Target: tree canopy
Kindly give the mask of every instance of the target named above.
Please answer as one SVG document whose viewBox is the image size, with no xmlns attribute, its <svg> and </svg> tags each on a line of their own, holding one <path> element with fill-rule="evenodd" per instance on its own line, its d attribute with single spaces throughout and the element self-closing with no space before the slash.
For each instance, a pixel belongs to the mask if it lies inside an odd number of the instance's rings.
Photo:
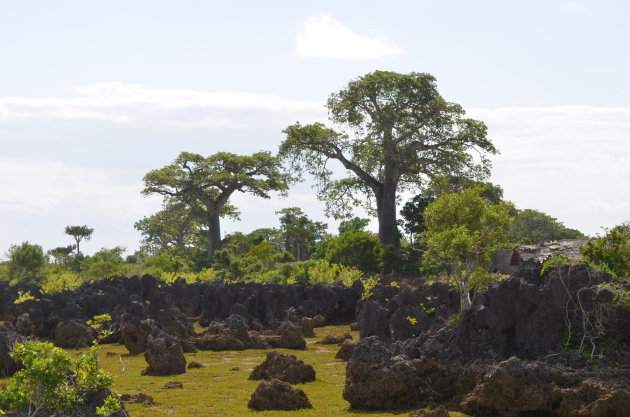
<svg viewBox="0 0 630 417">
<path fill-rule="evenodd" d="M 480 195 L 482 189 L 478 187 L 458 193 L 445 193 L 434 202 L 428 205 L 424 213 L 426 242 L 427 250 L 425 254 L 425 261 L 445 265 L 451 275 L 457 282 L 460 293 L 460 304 L 462 311 L 470 307 L 470 299 L 469 295 L 471 275 L 476 272 L 482 272 L 489 265 L 491 252 L 502 244 L 508 242 L 504 231 L 505 227 L 511 220 L 509 213 L 511 205 L 507 203 L 493 204 Z"/>
<path fill-rule="evenodd" d="M 80 225 L 70 225 L 65 227 L 65 234 L 72 236 L 75 240 L 76 244 L 76 255 L 79 256 L 81 255 L 80 248 L 80 242 L 83 240 L 87 241 L 90 240 L 94 230 L 93 228 L 90 228 L 86 225 L 78 226 Z"/>
<path fill-rule="evenodd" d="M 511 225 L 510 225 L 508 234 L 511 242 L 525 244 L 532 244 L 544 241 L 551 241 L 565 239 L 576 239 L 585 238 L 586 236 L 578 230 L 567 228 L 555 218 L 537 210 L 528 209 L 518 210 Z"/>
<path fill-rule="evenodd" d="M 235 215 L 234 211 L 227 210 L 229 199 L 235 191 L 250 193 L 263 198 L 270 198 L 271 190 L 286 193 L 292 178 L 282 168 L 278 159 L 267 152 L 258 152 L 250 156 L 221 152 L 205 157 L 196 153 L 182 152 L 174 162 L 162 168 L 148 172 L 144 178 L 145 187 L 142 192 L 146 195 L 159 194 L 190 209 L 193 216 L 202 224 L 207 227 L 207 258 L 208 264 L 212 263 L 214 251 L 221 249 L 220 217 L 230 214 Z"/>
<path fill-rule="evenodd" d="M 396 203 L 400 192 L 404 190 L 414 190 L 425 185 L 427 180 L 439 174 L 448 172 L 457 176 L 482 177 L 488 173 L 489 162 L 485 155 L 496 153 L 496 149 L 486 137 L 486 126 L 482 122 L 464 117 L 465 113 L 460 105 L 448 102 L 438 94 L 434 76 L 423 73 L 402 74 L 384 71 L 375 71 L 350 82 L 346 88 L 331 95 L 327 103 L 330 119 L 338 130 L 316 123 L 307 125 L 293 124 L 285 129 L 286 138 L 280 146 L 280 156 L 287 160 L 299 175 L 305 172 L 315 176 L 319 199 L 326 201 L 328 213 L 338 218 L 343 217 L 355 206 L 362 206 L 377 215 L 379 224 L 379 239 L 383 245 L 397 245 Z M 329 166 L 329 160 L 337 160 L 350 174 L 340 178 L 334 175 L 333 168 Z M 478 158 L 474 158 L 470 151 L 474 151 Z"/>
</svg>

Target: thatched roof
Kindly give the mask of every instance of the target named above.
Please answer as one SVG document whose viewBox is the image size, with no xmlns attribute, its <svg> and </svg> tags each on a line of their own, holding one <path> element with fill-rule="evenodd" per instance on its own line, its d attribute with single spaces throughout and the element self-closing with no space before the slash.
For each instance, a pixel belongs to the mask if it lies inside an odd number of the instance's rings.
<svg viewBox="0 0 630 417">
<path fill-rule="evenodd" d="M 579 260 L 582 258 L 579 248 L 587 243 L 590 239 L 568 239 L 558 241 L 544 242 L 534 245 L 522 245 L 518 246 L 513 249 L 510 261 L 510 265 L 515 267 L 520 265 L 524 262 L 530 260 L 542 263 L 553 254 L 558 252 L 563 254 L 570 259 Z"/>
</svg>

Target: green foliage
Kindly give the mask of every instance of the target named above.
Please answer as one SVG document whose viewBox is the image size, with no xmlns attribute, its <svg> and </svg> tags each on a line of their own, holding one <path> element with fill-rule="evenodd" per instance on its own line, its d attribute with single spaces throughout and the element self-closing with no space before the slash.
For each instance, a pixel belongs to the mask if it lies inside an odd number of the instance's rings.
<svg viewBox="0 0 630 417">
<path fill-rule="evenodd" d="M 456 325 L 461 319 L 461 312 L 456 312 L 451 318 L 448 323 L 450 325 Z"/>
<path fill-rule="evenodd" d="M 378 272 L 382 269 L 383 265 L 382 257 L 383 251 L 378 239 L 369 233 L 357 230 L 351 230 L 328 242 L 325 258 L 330 262 L 352 267 L 356 268 L 366 273 L 374 272 Z"/>
<path fill-rule="evenodd" d="M 18 297 L 14 300 L 14 304 L 20 304 L 30 300 L 35 300 L 35 297 L 28 291 L 23 291 L 19 290 L 18 293 Z"/>
<path fill-rule="evenodd" d="M 110 394 L 104 401 L 102 406 L 96 408 L 97 415 L 102 416 L 100 417 L 105 417 L 109 416 L 119 410 L 121 407 L 120 401 L 114 396 Z"/>
<path fill-rule="evenodd" d="M 302 211 L 299 207 L 289 207 L 276 212 L 276 214 L 281 214 L 280 219 L 282 238 L 284 242 L 284 249 L 292 254 L 295 259 L 299 261 L 306 259 L 310 256 L 314 249 L 316 244 L 323 236 L 327 228 L 325 223 L 310 220 Z"/>
<path fill-rule="evenodd" d="M 349 287 L 355 281 L 359 279 L 362 275 L 360 271 L 352 267 L 331 263 L 326 260 L 321 259 L 316 261 L 308 270 L 308 279 L 311 284 L 320 284 L 331 285 L 337 282 Z"/>
<path fill-rule="evenodd" d="M 41 279 L 41 272 L 47 261 L 47 259 L 41 246 L 24 242 L 19 245 L 12 245 L 9 249 L 7 254 L 8 260 L 8 275 L 13 283 L 38 283 Z"/>
<path fill-rule="evenodd" d="M 368 225 L 371 220 L 363 218 L 356 217 L 352 217 L 351 219 L 342 220 L 339 225 L 338 230 L 340 235 L 346 232 L 355 230 L 362 231 L 366 231 L 365 229 Z"/>
<path fill-rule="evenodd" d="M 29 416 L 34 416 L 41 410 L 48 410 L 53 411 L 69 409 L 73 407 L 77 399 L 75 393 L 67 386 L 67 376 L 66 372 L 72 369 L 72 360 L 67 353 L 49 343 L 38 343 L 30 342 L 16 343 L 11 358 L 22 363 L 23 368 L 13 375 L 4 391 L 0 393 L 0 407 L 6 410 L 17 410 L 26 411 Z"/>
<path fill-rule="evenodd" d="M 504 232 L 504 228 L 510 221 L 509 213 L 510 205 L 506 203 L 492 204 L 486 199 L 480 196 L 480 188 L 476 187 L 459 193 L 445 193 L 427 207 L 424 214 L 427 229 L 425 233 L 427 250 L 425 254 L 425 264 L 430 263 L 445 266 L 460 288 L 460 297 L 462 312 L 470 305 L 469 293 L 471 276 L 476 271 L 487 268 L 490 261 L 490 256 L 496 247 L 506 242 L 507 238 Z"/>
<path fill-rule="evenodd" d="M 362 300 L 368 300 L 373 294 L 373 289 L 378 285 L 379 281 L 379 277 L 377 276 L 373 276 L 371 277 L 365 277 L 367 278 L 361 280 L 364 288 L 364 290 L 362 293 Z"/>
<path fill-rule="evenodd" d="M 508 235 L 510 242 L 524 244 L 532 244 L 544 241 L 552 241 L 564 239 L 579 239 L 587 237 L 578 230 L 568 228 L 556 219 L 540 211 L 529 209 L 525 209 L 517 211 L 513 221 L 509 226 Z"/>
<path fill-rule="evenodd" d="M 486 136 L 486 127 L 482 122 L 463 117 L 465 113 L 461 106 L 446 101 L 438 93 L 434 77 L 428 74 L 418 73 L 401 74 L 384 71 L 375 71 L 350 82 L 345 89 L 332 94 L 327 103 L 331 122 L 343 130 L 339 132 L 318 123 L 308 125 L 294 124 L 285 129 L 286 138 L 280 146 L 280 155 L 289 162 L 298 175 L 307 172 L 315 177 L 319 197 L 326 202 L 327 213 L 338 218 L 344 217 L 353 207 L 362 206 L 372 213 L 376 211 L 379 222 L 379 237 L 382 244 L 395 244 L 397 234 L 396 209 L 397 196 L 401 191 L 417 189 L 425 185 L 428 178 L 443 172 L 449 172 L 456 176 L 483 176 L 488 174 L 486 153 L 495 154 L 496 150 Z M 332 160 L 338 161 L 352 176 L 337 178 L 327 163 Z M 468 151 L 474 149 L 481 159 L 476 161 Z"/>
<path fill-rule="evenodd" d="M 625 278 L 630 276 L 630 231 L 625 231 L 622 229 L 611 229 L 605 236 L 595 240 L 591 240 L 579 249 L 585 261 L 595 267 L 601 269 L 617 278 Z"/>
<path fill-rule="evenodd" d="M 97 337 L 88 352 L 81 355 L 74 361 L 67 353 L 49 343 L 28 341 L 23 343 L 17 343 L 10 355 L 24 366 L 11 377 L 5 390 L 0 393 L 0 409 L 26 411 L 28 416 L 35 416 L 42 412 L 52 412 L 70 410 L 84 402 L 88 394 L 109 388 L 113 382 L 113 375 L 100 368 L 98 353 L 98 343 L 111 334 L 104 326 L 112 319 L 109 315 L 99 315 L 86 322 L 97 331 Z M 110 397 L 101 408 L 101 412 L 110 414 L 121 407 L 116 398 Z"/>
<path fill-rule="evenodd" d="M 78 226 L 80 225 L 70 225 L 65 227 L 65 234 L 73 237 L 76 243 L 75 245 L 76 249 L 76 256 L 78 260 L 81 254 L 80 249 L 80 242 L 83 240 L 87 241 L 91 239 L 94 229 L 90 228 L 86 225 Z M 77 265 L 77 270 L 81 267 Z"/>
<path fill-rule="evenodd" d="M 109 249 L 103 248 L 89 257 L 86 257 L 81 263 L 81 275 L 85 281 L 96 280 L 102 279 L 110 276 L 123 274 L 125 260 L 121 257 L 126 249 L 120 246 Z"/>
<path fill-rule="evenodd" d="M 569 258 L 561 252 L 556 252 L 551 255 L 543 264 L 540 274 L 542 277 L 548 272 L 553 269 L 567 264 L 570 262 Z"/>
<path fill-rule="evenodd" d="M 215 251 L 221 249 L 220 217 L 227 216 L 237 217 L 236 209 L 228 204 L 233 193 L 237 191 L 250 193 L 263 198 L 270 198 L 270 191 L 278 191 L 286 193 L 292 178 L 283 171 L 279 160 L 268 152 L 259 152 L 246 157 L 225 152 L 221 152 L 205 157 L 201 155 L 183 151 L 174 162 L 160 169 L 151 171 L 145 175 L 143 195 L 159 194 L 164 196 L 168 203 L 178 204 L 188 210 L 197 222 L 207 228 L 207 266 L 212 264 Z"/>
<path fill-rule="evenodd" d="M 166 197 L 164 200 L 162 210 L 135 223 L 134 228 L 141 232 L 142 236 L 141 246 L 143 251 L 150 254 L 161 252 L 168 252 L 184 258 L 193 258 L 197 246 L 203 247 L 203 235 L 202 224 L 190 206 Z"/>
</svg>

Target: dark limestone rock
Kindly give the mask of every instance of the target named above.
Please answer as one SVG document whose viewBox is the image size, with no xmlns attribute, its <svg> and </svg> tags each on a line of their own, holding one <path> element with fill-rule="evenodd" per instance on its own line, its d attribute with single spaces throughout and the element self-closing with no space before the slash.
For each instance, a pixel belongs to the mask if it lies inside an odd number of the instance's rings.
<svg viewBox="0 0 630 417">
<path fill-rule="evenodd" d="M 353 356 L 349 361 L 346 372 L 346 382 L 343 394 L 344 399 L 349 402 L 352 408 L 370 410 L 381 410 L 407 408 L 415 406 L 418 402 L 416 384 L 416 372 L 410 360 L 399 356 L 393 356 L 384 343 L 374 336 L 373 336 L 360 341 L 356 347 Z"/>
<path fill-rule="evenodd" d="M 163 389 L 183 389 L 183 384 L 179 382 L 175 381 L 169 381 L 171 382 L 167 382 L 162 388 Z"/>
<path fill-rule="evenodd" d="M 356 347 L 357 343 L 356 341 L 350 339 L 346 339 L 341 345 L 339 350 L 336 354 L 335 358 L 340 360 L 347 361 L 351 358 Z"/>
<path fill-rule="evenodd" d="M 305 393 L 301 389 L 293 388 L 289 383 L 273 379 L 269 381 L 263 381 L 259 384 L 248 403 L 248 408 L 260 411 L 265 410 L 284 410 L 289 411 L 301 409 L 313 408 Z"/>
<path fill-rule="evenodd" d="M 284 322 L 275 330 L 273 335 L 266 338 L 266 340 L 272 348 L 283 348 L 301 350 L 306 349 L 306 341 L 302 335 L 301 330 L 298 326 L 291 322 Z"/>
<path fill-rule="evenodd" d="M 149 366 L 143 371 L 143 375 L 150 375 L 161 376 L 181 374 L 186 373 L 186 360 L 179 340 L 175 337 L 160 331 L 155 331 L 148 337 L 147 347 L 145 353 L 145 359 Z"/>
<path fill-rule="evenodd" d="M 346 333 L 342 335 L 328 335 L 326 336 L 321 340 L 315 343 L 319 344 L 323 344 L 325 345 L 332 344 L 341 345 L 344 341 L 348 340 L 352 340 L 352 336 L 350 334 Z"/>
<path fill-rule="evenodd" d="M 200 350 L 226 351 L 229 350 L 244 350 L 245 346 L 243 342 L 230 334 L 222 333 L 220 334 L 205 334 L 190 339 L 196 348 Z"/>
<path fill-rule="evenodd" d="M 13 350 L 14 346 L 16 343 L 25 341 L 25 338 L 3 326 L 4 327 L 0 327 L 0 377 L 11 376 L 20 366 L 11 358 L 10 354 Z"/>
<path fill-rule="evenodd" d="M 261 364 L 255 367 L 249 377 L 250 380 L 271 379 L 276 379 L 293 384 L 309 382 L 315 380 L 315 371 L 311 365 L 306 365 L 303 361 L 299 360 L 293 355 L 284 355 L 276 351 L 267 352 L 266 360 Z"/>
<path fill-rule="evenodd" d="M 126 313 L 121 316 L 120 321 L 120 339 L 130 353 L 134 355 L 144 352 L 146 349 L 148 337 L 156 326 L 154 320 L 141 320 L 136 317 Z"/>
<path fill-rule="evenodd" d="M 83 348 L 89 346 L 96 336 L 95 330 L 88 326 L 84 322 L 77 320 L 70 320 L 66 321 L 63 321 L 58 324 L 54 331 L 54 344 L 59 347 L 64 348 Z"/>
</svg>

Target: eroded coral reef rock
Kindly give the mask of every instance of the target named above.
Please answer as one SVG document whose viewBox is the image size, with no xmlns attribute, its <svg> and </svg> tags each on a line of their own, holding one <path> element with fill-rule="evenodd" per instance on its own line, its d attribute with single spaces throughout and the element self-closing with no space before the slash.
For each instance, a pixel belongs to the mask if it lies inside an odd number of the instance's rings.
<svg viewBox="0 0 630 417">
<path fill-rule="evenodd" d="M 301 409 L 313 408 L 305 393 L 300 388 L 293 388 L 289 383 L 274 379 L 267 381 L 263 381 L 259 384 L 248 403 L 249 408 L 260 411 L 265 410 L 282 410 L 291 411 Z"/>
<path fill-rule="evenodd" d="M 156 331 L 149 336 L 145 353 L 145 359 L 149 365 L 143 372 L 144 375 L 150 375 L 161 376 L 181 374 L 186 373 L 186 362 L 180 342 L 176 337 L 160 331 Z"/>
<path fill-rule="evenodd" d="M 293 355 L 285 355 L 275 351 L 271 351 L 267 353 L 265 361 L 259 365 L 255 367 L 249 377 L 250 380 L 271 379 L 276 379 L 293 384 L 309 382 L 315 380 L 316 373 L 311 365 L 306 365 L 303 361 L 299 360 Z"/>
</svg>

